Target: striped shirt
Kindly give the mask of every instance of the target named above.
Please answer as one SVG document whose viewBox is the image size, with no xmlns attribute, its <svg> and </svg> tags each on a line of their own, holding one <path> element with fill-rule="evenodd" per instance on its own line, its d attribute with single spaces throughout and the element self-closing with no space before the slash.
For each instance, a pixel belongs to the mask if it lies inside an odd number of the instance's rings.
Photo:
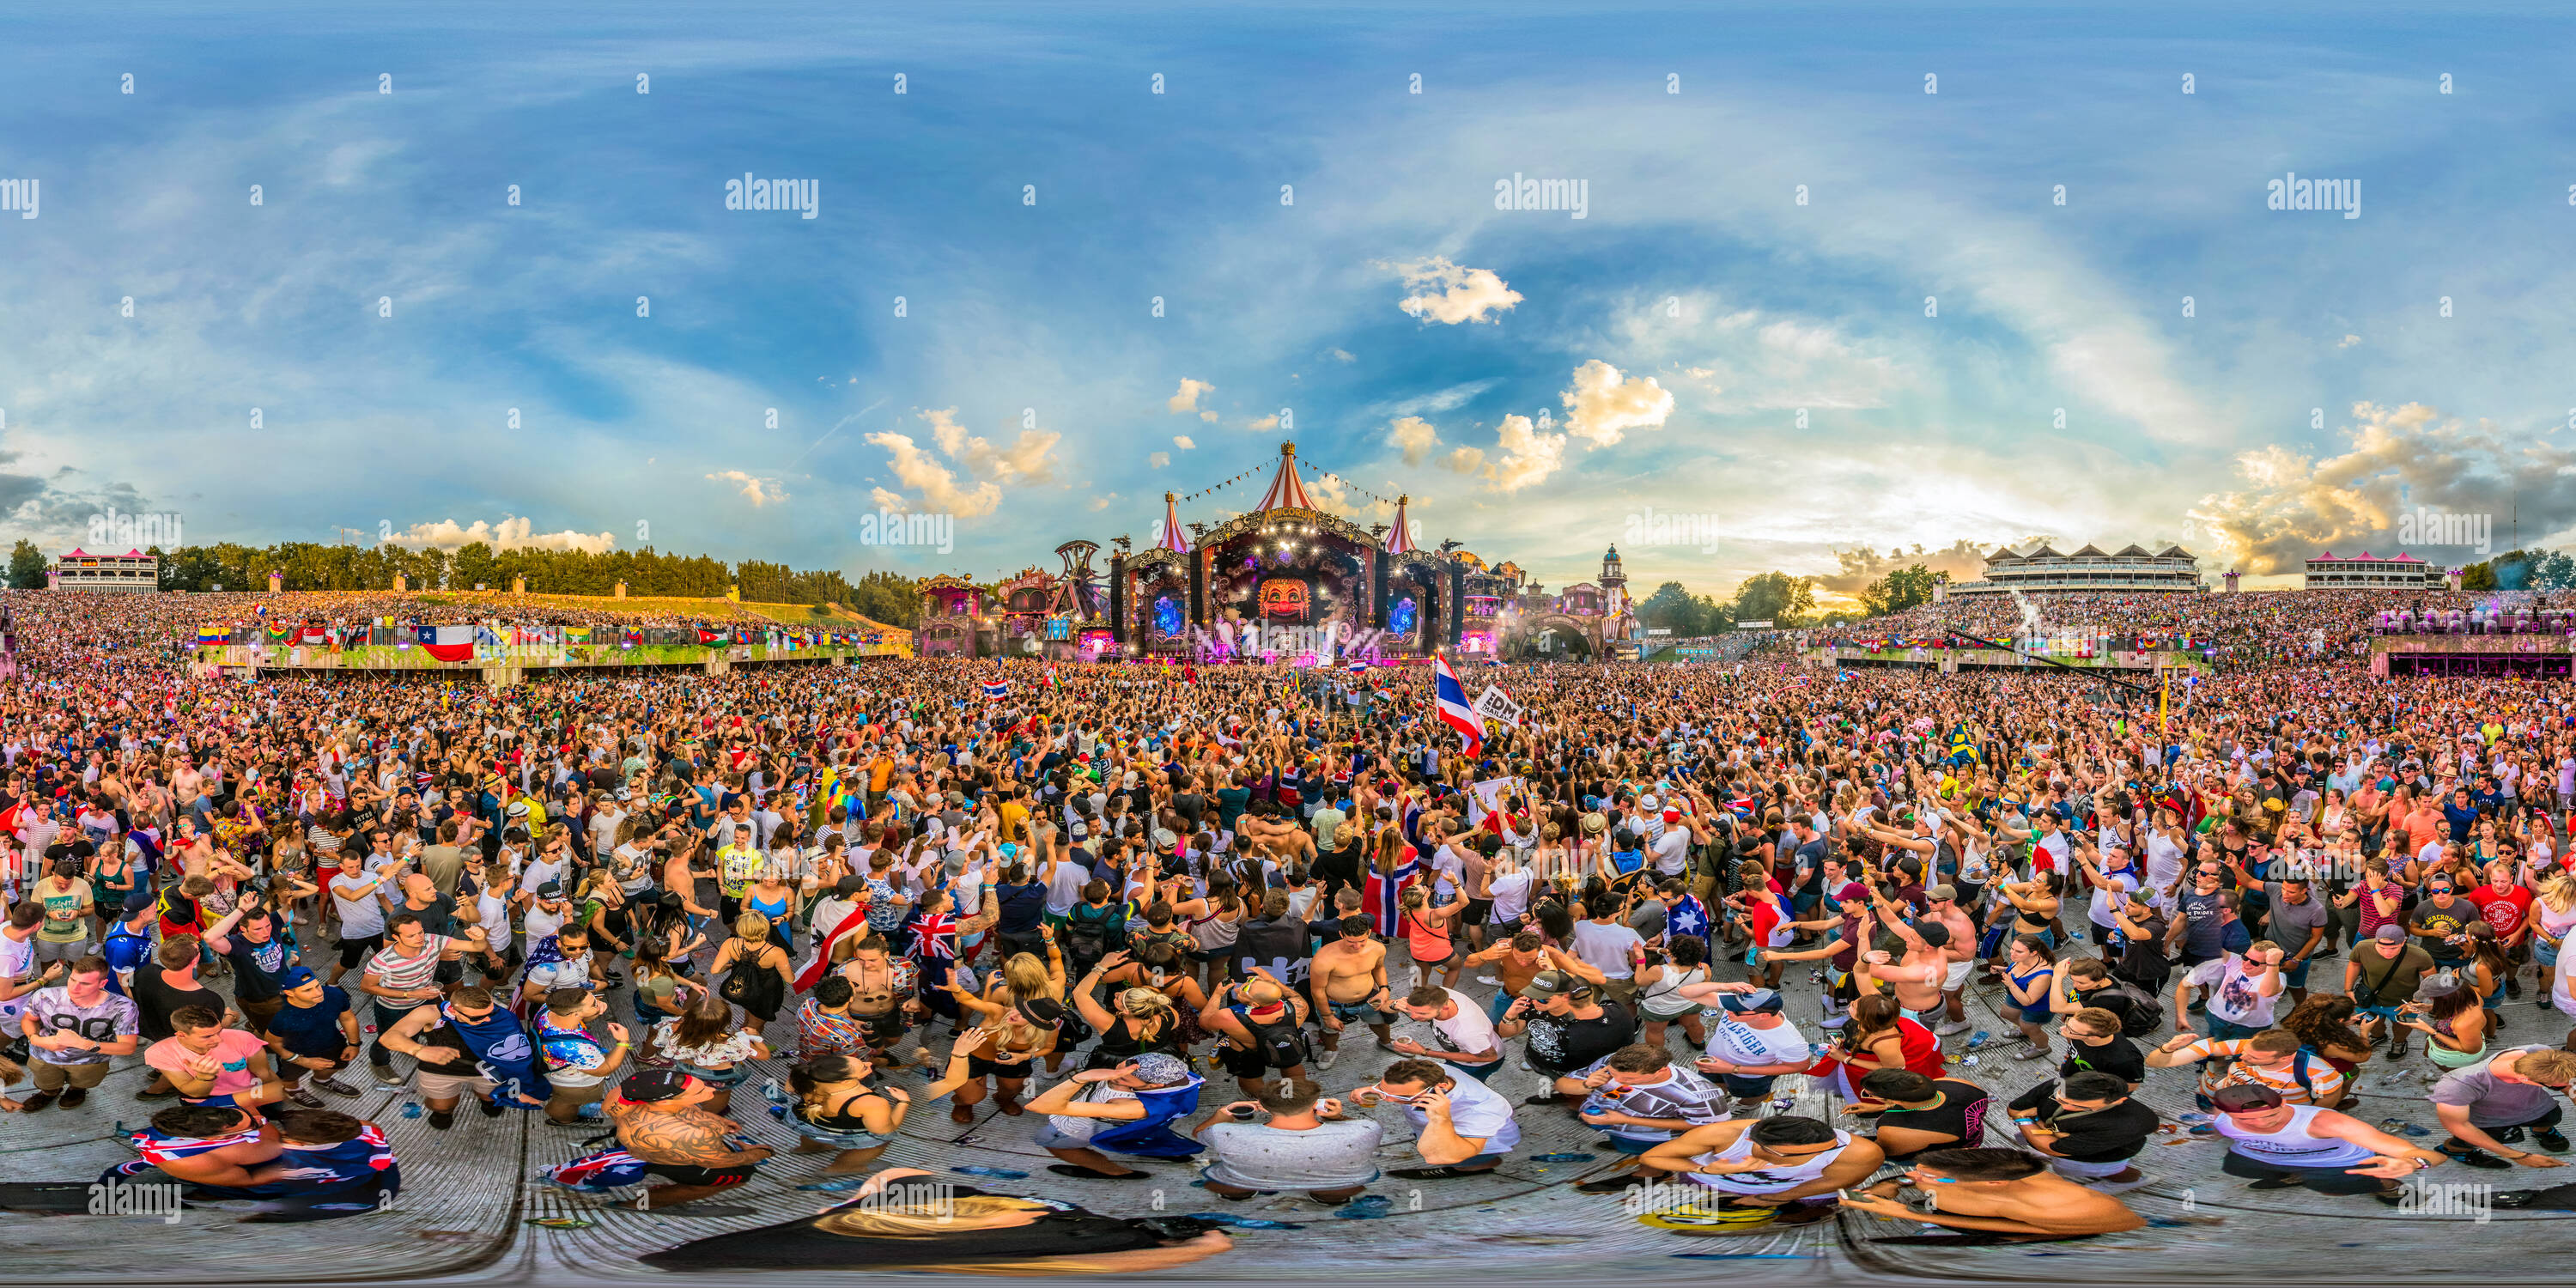
<svg viewBox="0 0 2576 1288">
<path fill-rule="evenodd" d="M 442 954 L 451 940 L 448 936 L 428 935 L 418 956 L 405 957 L 391 944 L 377 951 L 367 965 L 367 974 L 379 981 L 384 988 L 396 991 L 418 990 L 430 988 Z"/>
</svg>

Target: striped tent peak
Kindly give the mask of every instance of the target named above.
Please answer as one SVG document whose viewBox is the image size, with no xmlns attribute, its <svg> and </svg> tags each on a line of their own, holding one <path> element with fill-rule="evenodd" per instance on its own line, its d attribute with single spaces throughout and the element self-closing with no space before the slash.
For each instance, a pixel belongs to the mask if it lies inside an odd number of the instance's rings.
<svg viewBox="0 0 2576 1288">
<path fill-rule="evenodd" d="M 1280 443 L 1281 460 L 1270 486 L 1260 503 L 1255 508 L 1255 513 L 1281 509 L 1313 510 L 1317 508 L 1304 487 L 1296 466 L 1294 442 Z"/>
<path fill-rule="evenodd" d="M 1409 503 L 1409 493 L 1400 496 L 1391 528 L 1384 540 L 1383 549 L 1387 554 L 1399 554 L 1415 552 L 1419 549 L 1411 537 L 1408 511 Z"/>
<path fill-rule="evenodd" d="M 1162 532 L 1156 544 L 1157 548 L 1180 553 L 1187 553 L 1190 549 L 1190 542 L 1184 533 L 1177 515 L 1177 493 L 1166 491 L 1166 514 L 1162 522 Z"/>
</svg>

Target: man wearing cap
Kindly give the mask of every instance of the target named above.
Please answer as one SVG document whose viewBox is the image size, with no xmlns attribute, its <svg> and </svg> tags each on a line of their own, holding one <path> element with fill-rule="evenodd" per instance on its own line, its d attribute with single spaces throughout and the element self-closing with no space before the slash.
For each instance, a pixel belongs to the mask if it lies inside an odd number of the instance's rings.
<svg viewBox="0 0 2576 1288">
<path fill-rule="evenodd" d="M 1494 1029 L 1500 1038 L 1527 1036 L 1524 1052 L 1527 1067 L 1551 1079 L 1561 1079 L 1634 1042 L 1637 1026 L 1632 1014 L 1616 1004 L 1601 1001 L 1597 983 L 1568 969 L 1553 969 L 1536 974 Z M 1568 1103 L 1580 1096 L 1569 1096 L 1552 1086 L 1549 1091 L 1530 1097 L 1525 1103 L 1537 1105 Z"/>
<path fill-rule="evenodd" d="M 1169 1125 L 1195 1110 L 1203 1081 L 1175 1056 L 1147 1052 L 1111 1068 L 1080 1071 L 1054 1084 L 1029 1103 L 1028 1109 L 1046 1118 L 1034 1141 L 1063 1162 L 1048 1167 L 1055 1174 L 1081 1179 L 1110 1180 L 1142 1179 L 1153 1174 L 1112 1161 L 1108 1154 L 1168 1158 L 1189 1157 L 1204 1147 L 1172 1131 Z M 950 1080 L 964 1078 L 953 1053 Z M 932 1085 L 925 1097 L 939 1093 L 947 1080 Z"/>
<path fill-rule="evenodd" d="M 2432 957 L 2424 948 L 2409 942 L 2407 926 L 2394 921 L 2378 926 L 2372 938 L 2355 947 L 2345 964 L 2344 990 L 2353 1000 L 2356 1013 L 2364 1018 L 2364 1034 L 2375 1038 L 2378 1032 L 2387 1032 L 2390 1042 L 2389 1056 L 2392 1060 L 2405 1054 L 2404 1030 L 2395 1025 L 2399 1007 L 2413 998 L 2423 977 L 2434 969 Z"/>
<path fill-rule="evenodd" d="M 1811 1048 L 1799 1030 L 1783 1015 L 1783 998 L 1775 990 L 1706 984 L 1685 987 L 1684 996 L 1704 1001 L 1714 997 L 1721 1009 L 1720 1022 L 1710 1027 L 1705 1056 L 1694 1065 L 1702 1073 L 1720 1075 L 1739 1112 L 1755 1110 L 1771 1093 L 1776 1076 L 1803 1071 L 1813 1063 Z"/>
<path fill-rule="evenodd" d="M 712 1085 L 676 1069 L 640 1072 L 625 1079 L 605 1102 L 605 1116 L 613 1126 L 619 1145 L 647 1165 L 647 1173 L 672 1182 L 649 1189 L 633 1204 L 640 1210 L 662 1209 L 699 1199 L 747 1182 L 759 1162 L 771 1156 L 771 1147 L 748 1143 L 738 1123 L 704 1108 L 717 1092 Z"/>
<path fill-rule="evenodd" d="M 324 1103 L 302 1087 L 307 1072 L 314 1074 L 313 1085 L 342 1096 L 357 1096 L 360 1090 L 337 1079 L 336 1074 L 356 1060 L 362 1045 L 359 1024 L 348 993 L 335 986 L 325 985 L 309 968 L 289 967 L 282 979 L 281 1005 L 268 1016 L 261 1032 L 271 1051 L 287 1099 L 306 1108 L 320 1108 Z"/>
<path fill-rule="evenodd" d="M 2250 1179 L 2249 1189 L 2274 1190 L 2301 1187 L 2326 1195 L 2372 1194 L 2392 1206 L 2401 1200 L 2403 1179 L 2447 1161 L 2443 1154 L 2419 1148 L 2346 1114 L 2317 1106 L 2289 1104 L 2278 1091 L 2263 1085 L 2242 1084 L 2220 1088 L 2211 1099 L 2218 1116 L 2211 1125 L 2215 1134 L 2228 1140 L 2230 1148 L 2222 1167 L 2227 1174 Z"/>
</svg>

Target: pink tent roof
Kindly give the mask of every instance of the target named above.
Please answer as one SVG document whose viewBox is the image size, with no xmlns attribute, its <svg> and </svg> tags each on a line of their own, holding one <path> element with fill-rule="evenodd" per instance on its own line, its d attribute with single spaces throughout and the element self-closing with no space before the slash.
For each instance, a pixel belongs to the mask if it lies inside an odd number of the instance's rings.
<svg viewBox="0 0 2576 1288">
<path fill-rule="evenodd" d="M 1386 553 L 1393 554 L 1416 552 L 1418 548 L 1410 536 L 1408 516 L 1409 494 L 1400 496 L 1392 527 L 1384 541 L 1383 549 Z"/>
<path fill-rule="evenodd" d="M 1281 460 L 1276 474 L 1255 512 L 1287 508 L 1312 510 L 1317 508 L 1304 488 L 1296 467 L 1293 441 L 1280 444 Z"/>
<path fill-rule="evenodd" d="M 1167 511 L 1163 524 L 1163 532 L 1156 544 L 1157 548 L 1180 553 L 1187 553 L 1191 547 L 1188 537 L 1184 534 L 1177 516 L 1176 493 L 1166 492 Z"/>
</svg>

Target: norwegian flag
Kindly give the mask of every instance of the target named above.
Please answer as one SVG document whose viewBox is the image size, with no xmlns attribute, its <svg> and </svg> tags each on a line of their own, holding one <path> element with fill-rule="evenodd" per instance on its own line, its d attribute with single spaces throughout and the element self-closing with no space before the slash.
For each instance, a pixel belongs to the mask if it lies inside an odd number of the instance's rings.
<svg viewBox="0 0 2576 1288">
<path fill-rule="evenodd" d="M 1380 874 L 1372 868 L 1365 878 L 1364 902 L 1377 933 L 1382 937 L 1393 938 L 1400 920 L 1400 902 L 1404 890 L 1421 880 L 1422 869 L 1417 850 L 1408 845 L 1401 863 L 1389 874 Z"/>
</svg>

